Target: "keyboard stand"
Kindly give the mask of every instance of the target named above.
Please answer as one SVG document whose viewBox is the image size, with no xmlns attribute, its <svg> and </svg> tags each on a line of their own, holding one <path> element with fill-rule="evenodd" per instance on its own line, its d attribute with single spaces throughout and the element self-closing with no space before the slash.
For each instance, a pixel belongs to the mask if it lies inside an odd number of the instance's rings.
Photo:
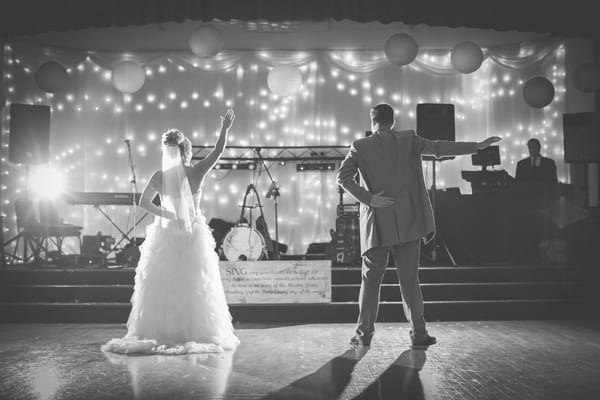
<svg viewBox="0 0 600 400">
<path fill-rule="evenodd" d="M 136 225 L 140 223 L 148 215 L 148 211 L 144 213 L 141 218 L 140 218 L 135 221 L 135 225 L 126 232 L 123 231 L 104 210 L 98 204 L 94 204 L 94 208 L 100 212 L 122 235 L 119 241 L 116 242 L 106 254 L 109 254 L 116 251 L 119 245 L 125 240 L 134 245 L 138 245 L 132 242 L 133 240 L 128 236 L 132 232 Z"/>
</svg>

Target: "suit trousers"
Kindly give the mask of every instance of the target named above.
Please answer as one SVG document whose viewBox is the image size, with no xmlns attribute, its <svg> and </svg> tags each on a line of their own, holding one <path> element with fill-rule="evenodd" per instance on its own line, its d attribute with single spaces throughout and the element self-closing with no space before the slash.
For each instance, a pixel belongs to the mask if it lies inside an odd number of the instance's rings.
<svg viewBox="0 0 600 400">
<path fill-rule="evenodd" d="M 423 298 L 418 277 L 418 273 L 420 250 L 420 239 L 410 242 L 402 243 L 389 247 L 376 247 L 369 249 L 362 257 L 362 280 L 359 298 L 359 312 L 357 334 L 364 336 L 372 336 L 374 332 L 374 326 L 378 313 L 380 293 L 380 288 L 386 269 L 390 253 L 392 253 L 397 272 L 403 303 L 404 312 L 411 328 L 411 334 L 422 335 L 426 333 L 424 315 L 424 309 Z"/>
</svg>

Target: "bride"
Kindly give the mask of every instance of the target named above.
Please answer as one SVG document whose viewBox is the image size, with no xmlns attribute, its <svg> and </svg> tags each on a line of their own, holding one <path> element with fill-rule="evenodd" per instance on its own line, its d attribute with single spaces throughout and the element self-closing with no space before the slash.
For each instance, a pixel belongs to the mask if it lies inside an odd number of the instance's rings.
<svg viewBox="0 0 600 400">
<path fill-rule="evenodd" d="M 215 148 L 206 158 L 194 165 L 191 164 L 192 151 L 191 142 L 180 131 L 172 129 L 162 135 L 162 169 L 154 173 L 141 195 L 140 206 L 156 217 L 154 223 L 148 226 L 136 271 L 134 291 L 131 301 L 132 307 L 127 323 L 127 334 L 122 338 L 113 339 L 101 347 L 103 351 L 118 353 L 179 354 L 223 351 L 235 348 L 240 340 L 235 336 L 219 272 L 218 258 L 213 237 L 199 208 L 203 179 L 216 163 L 225 148 L 228 132 L 235 117 L 233 110 L 229 109 L 221 119 L 221 129 Z M 152 201 L 158 194 L 161 206 L 156 206 Z"/>
</svg>

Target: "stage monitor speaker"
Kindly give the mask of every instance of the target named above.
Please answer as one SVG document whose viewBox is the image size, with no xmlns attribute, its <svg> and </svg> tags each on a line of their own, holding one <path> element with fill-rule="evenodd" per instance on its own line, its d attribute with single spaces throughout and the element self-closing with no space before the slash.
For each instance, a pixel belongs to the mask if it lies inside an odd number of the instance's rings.
<svg viewBox="0 0 600 400">
<path fill-rule="evenodd" d="M 600 162 L 600 113 L 592 112 L 583 112 L 581 113 L 567 113 L 563 114 L 563 131 L 564 153 L 564 161 L 568 163 L 596 163 Z"/>
<path fill-rule="evenodd" d="M 10 104 L 10 111 L 9 136 L 9 160 L 14 163 L 37 164 L 47 163 L 49 158 L 50 113 L 50 106 L 40 105 L 16 104 Z"/>
<path fill-rule="evenodd" d="M 440 140 L 455 141 L 455 119 L 454 104 L 425 103 L 417 104 L 417 134 L 424 138 L 432 140 Z"/>
</svg>

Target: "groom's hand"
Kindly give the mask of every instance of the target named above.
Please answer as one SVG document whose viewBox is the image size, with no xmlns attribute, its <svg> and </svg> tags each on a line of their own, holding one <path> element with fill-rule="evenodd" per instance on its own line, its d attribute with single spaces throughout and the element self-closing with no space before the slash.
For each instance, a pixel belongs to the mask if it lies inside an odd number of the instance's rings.
<svg viewBox="0 0 600 400">
<path fill-rule="evenodd" d="M 395 198 L 385 196 L 383 195 L 384 191 L 380 191 L 380 192 L 374 194 L 372 197 L 370 204 L 373 207 L 389 207 L 395 204 L 396 202 Z"/>
<path fill-rule="evenodd" d="M 477 143 L 477 150 L 481 150 L 486 148 L 493 144 L 502 140 L 500 137 L 496 136 L 491 136 L 482 141 Z"/>
</svg>

